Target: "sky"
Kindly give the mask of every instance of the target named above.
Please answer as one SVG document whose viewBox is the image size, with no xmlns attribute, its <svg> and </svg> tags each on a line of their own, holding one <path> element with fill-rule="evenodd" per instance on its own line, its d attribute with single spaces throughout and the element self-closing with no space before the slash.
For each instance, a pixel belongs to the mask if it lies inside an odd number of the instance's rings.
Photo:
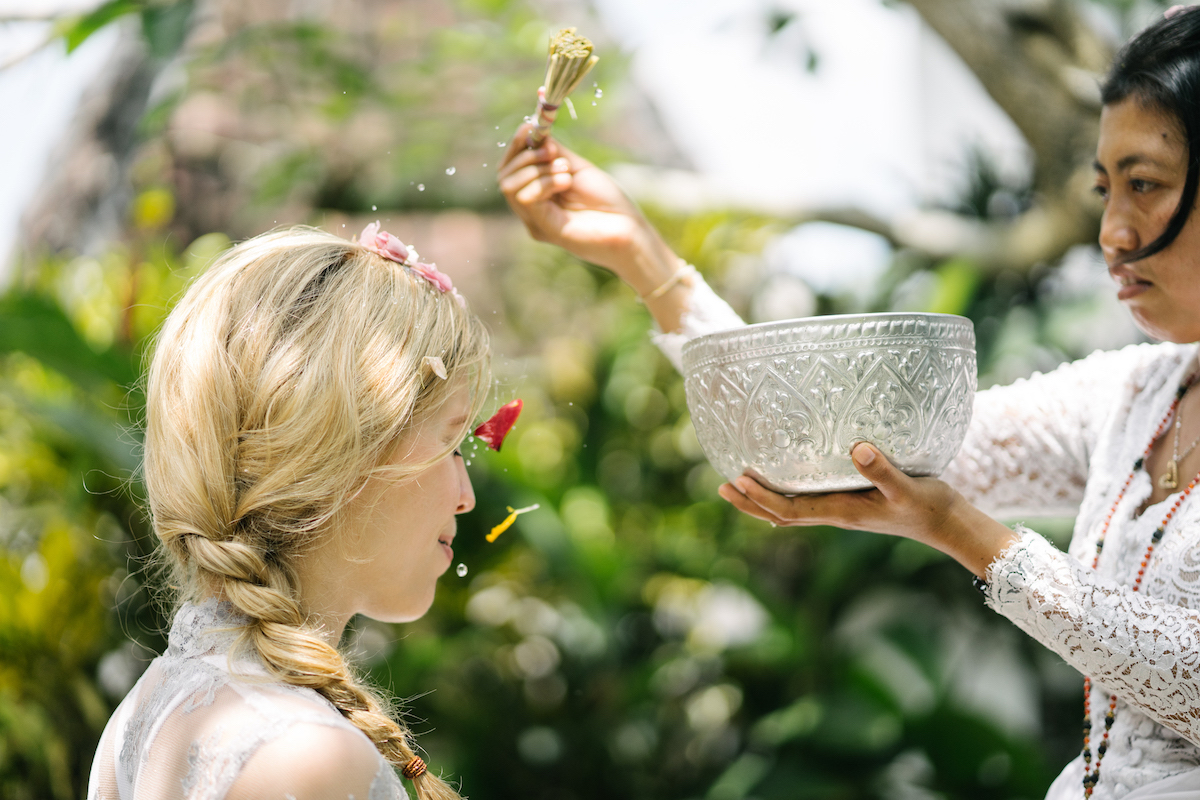
<svg viewBox="0 0 1200 800">
<path fill-rule="evenodd" d="M 631 55 L 632 77 L 654 102 L 666 128 L 703 178 L 681 189 L 683 195 L 728 197 L 739 206 L 772 211 L 848 207 L 865 210 L 886 220 L 918 206 L 958 198 L 972 149 L 986 154 L 1003 176 L 1019 184 L 1031 169 L 1031 152 L 1017 129 L 955 53 L 905 4 L 886 5 L 876 0 L 595 0 L 596 9 L 611 36 Z M 888 267 L 893 253 L 882 237 L 845 227 L 814 222 L 776 240 L 765 254 L 770 272 L 794 274 L 816 291 L 838 295 L 866 287 Z M 792 17 L 775 35 L 769 35 L 771 17 L 782 12 Z"/>
<path fill-rule="evenodd" d="M 885 6 L 878 0 L 690 0 L 594 0 L 603 24 L 632 58 L 633 77 L 654 100 L 668 129 L 699 170 L 737 196 L 758 197 L 773 204 L 857 206 L 887 216 L 924 201 L 954 196 L 970 148 L 987 151 L 1006 174 L 1019 176 L 1029 172 L 1029 152 L 1017 129 L 948 46 L 906 5 Z M 768 35 L 770 15 L 781 10 L 795 15 L 774 37 Z M 807 54 L 813 54 L 815 66 L 809 71 Z"/>
<path fill-rule="evenodd" d="M 88 40 L 68 58 L 60 41 L 41 48 L 0 72 L 0 109 L 4 109 L 5 124 L 0 125 L 0 287 L 6 285 L 11 265 L 10 255 L 16 242 L 20 217 L 44 176 L 55 147 L 66 130 L 83 93 L 93 78 L 103 67 L 116 42 L 116 27 L 110 26 Z M 45 40 L 50 30 L 50 23 L 37 21 L 0 22 L 0 64 L 29 51 Z M 0 20 L 19 14 L 32 16 L 85 7 L 95 2 L 49 2 L 4 0 L 0 5 Z M 16 108 L 20 110 L 19 121 L 13 119 Z"/>
</svg>

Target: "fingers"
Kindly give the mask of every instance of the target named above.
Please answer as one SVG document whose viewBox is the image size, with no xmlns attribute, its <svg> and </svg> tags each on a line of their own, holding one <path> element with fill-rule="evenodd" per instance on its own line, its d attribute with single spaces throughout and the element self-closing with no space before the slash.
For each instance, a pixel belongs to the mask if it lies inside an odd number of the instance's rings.
<svg viewBox="0 0 1200 800">
<path fill-rule="evenodd" d="M 866 478 L 890 501 L 897 500 L 912 492 L 913 488 L 912 484 L 913 480 L 898 469 L 874 446 L 865 442 L 860 442 L 851 450 L 851 458 L 857 470 Z"/>
<path fill-rule="evenodd" d="M 807 503 L 800 497 L 786 497 L 770 490 L 748 476 L 741 476 L 733 482 L 734 488 L 741 493 L 749 500 L 771 515 L 784 519 L 795 519 L 803 517 L 811 517 L 816 510 L 811 502 Z"/>
<path fill-rule="evenodd" d="M 728 496 L 723 492 L 721 496 L 743 511 L 779 525 L 812 525 L 829 524 L 831 518 L 826 508 L 829 502 L 826 495 L 813 495 L 789 497 L 777 493 L 767 488 L 748 476 L 743 476 L 727 485 L 732 493 Z"/>
<path fill-rule="evenodd" d="M 545 177 L 557 174 L 565 174 L 570 172 L 570 165 L 566 159 L 558 158 L 547 163 L 543 162 L 524 164 L 519 163 L 525 158 L 523 155 L 513 162 L 511 170 L 500 176 L 499 185 L 501 192 L 507 196 L 514 196 L 523 188 L 541 177 Z"/>
<path fill-rule="evenodd" d="M 517 128 L 501 160 L 499 169 L 501 170 L 518 155 L 524 151 L 528 151 L 527 142 L 529 133 L 533 127 L 532 123 L 526 122 Z"/>
<path fill-rule="evenodd" d="M 720 496 L 742 512 L 768 522 L 775 526 L 791 524 L 786 522 L 752 501 L 731 484 L 724 484 L 717 490 Z"/>
<path fill-rule="evenodd" d="M 512 195 L 514 201 L 520 205 L 529 206 L 546 200 L 553 196 L 570 188 L 572 183 L 572 176 L 568 173 L 555 173 L 557 174 L 542 175 L 522 187 Z"/>
<path fill-rule="evenodd" d="M 548 163 L 563 158 L 558 147 L 554 147 L 552 142 L 547 142 L 544 146 L 534 150 L 525 149 L 518 152 L 498 169 L 498 176 L 502 178 L 515 172 L 527 166 L 542 163 Z"/>
</svg>

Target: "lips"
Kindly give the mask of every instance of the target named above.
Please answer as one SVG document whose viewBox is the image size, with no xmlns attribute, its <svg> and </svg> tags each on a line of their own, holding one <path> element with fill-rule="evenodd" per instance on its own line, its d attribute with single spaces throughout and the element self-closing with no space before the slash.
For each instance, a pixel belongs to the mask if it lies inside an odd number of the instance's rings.
<svg viewBox="0 0 1200 800">
<path fill-rule="evenodd" d="M 1110 275 L 1119 285 L 1118 300 L 1128 300 L 1141 294 L 1153 286 L 1152 283 L 1142 278 L 1125 266 L 1110 267 Z"/>
<path fill-rule="evenodd" d="M 455 532 L 451 532 L 442 535 L 438 540 L 439 545 L 441 546 L 448 559 L 453 559 L 453 551 L 452 546 L 455 536 Z"/>
</svg>

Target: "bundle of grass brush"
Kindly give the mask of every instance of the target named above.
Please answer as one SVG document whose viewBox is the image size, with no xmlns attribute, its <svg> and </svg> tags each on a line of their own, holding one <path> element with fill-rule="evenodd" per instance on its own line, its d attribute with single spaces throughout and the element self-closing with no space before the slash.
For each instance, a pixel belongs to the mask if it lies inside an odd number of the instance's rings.
<svg viewBox="0 0 1200 800">
<path fill-rule="evenodd" d="M 529 135 L 528 143 L 531 148 L 539 147 L 549 134 L 561 105 L 579 85 L 597 62 L 599 57 L 593 54 L 593 44 L 586 38 L 575 34 L 575 27 L 562 29 L 551 41 L 546 72 L 543 86 L 539 88 L 537 110 L 534 116 L 534 126 Z"/>
</svg>

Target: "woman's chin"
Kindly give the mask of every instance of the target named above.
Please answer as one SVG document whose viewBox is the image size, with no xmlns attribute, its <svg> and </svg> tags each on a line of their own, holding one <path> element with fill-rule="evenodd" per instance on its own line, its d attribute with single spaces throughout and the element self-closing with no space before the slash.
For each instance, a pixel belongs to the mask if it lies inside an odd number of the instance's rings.
<svg viewBox="0 0 1200 800">
<path fill-rule="evenodd" d="M 374 608 L 368 611 L 363 611 L 364 615 L 379 622 L 400 624 L 412 622 L 424 616 L 432 606 L 435 594 L 434 588 L 432 586 L 426 597 L 419 600 L 408 598 L 404 602 L 388 607 Z"/>
<path fill-rule="evenodd" d="M 1200 341 L 1200 324 L 1193 320 L 1186 320 L 1177 325 L 1168 324 L 1156 316 L 1145 313 L 1144 309 L 1131 308 L 1131 315 L 1136 327 L 1153 340 L 1161 342 L 1170 342 L 1178 344 L 1187 344 Z"/>
</svg>

